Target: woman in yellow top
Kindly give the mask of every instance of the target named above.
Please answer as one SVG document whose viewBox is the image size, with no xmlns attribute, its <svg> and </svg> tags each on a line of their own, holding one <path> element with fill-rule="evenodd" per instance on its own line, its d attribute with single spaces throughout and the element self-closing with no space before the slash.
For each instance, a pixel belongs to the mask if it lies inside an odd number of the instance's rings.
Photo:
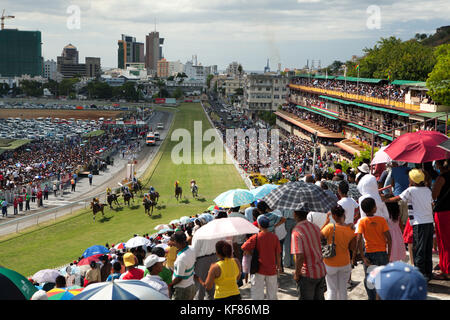
<svg viewBox="0 0 450 320">
<path fill-rule="evenodd" d="M 200 284 L 206 288 L 206 290 L 211 290 L 215 284 L 215 289 L 214 300 L 240 300 L 241 298 L 240 292 L 237 283 L 241 276 L 241 267 L 239 261 L 235 258 L 232 257 L 232 246 L 227 242 L 222 240 L 216 243 L 216 254 L 219 260 L 218 262 L 211 265 L 205 282 L 197 276 L 196 277 Z"/>
<path fill-rule="evenodd" d="M 166 267 L 170 269 L 172 272 L 174 269 L 174 263 L 176 259 L 177 255 L 177 249 L 174 245 L 174 244 L 170 239 L 168 243 L 169 246 L 167 250 L 166 263 Z"/>
<path fill-rule="evenodd" d="M 329 258 L 324 258 L 324 263 L 326 268 L 327 300 L 347 300 L 347 284 L 351 274 L 352 269 L 351 262 L 350 251 L 355 252 L 356 244 L 356 236 L 352 224 L 345 224 L 345 210 L 340 205 L 336 205 L 327 215 L 327 218 L 321 230 L 321 237 L 327 240 L 328 244 L 332 243 L 334 233 L 334 240 L 336 247 L 336 256 Z M 334 224 L 330 224 L 330 213 L 336 223 Z"/>
</svg>

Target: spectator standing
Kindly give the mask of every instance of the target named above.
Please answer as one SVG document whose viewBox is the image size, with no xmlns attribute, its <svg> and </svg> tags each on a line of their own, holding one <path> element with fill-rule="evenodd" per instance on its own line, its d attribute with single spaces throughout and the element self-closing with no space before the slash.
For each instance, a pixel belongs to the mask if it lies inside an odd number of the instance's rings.
<svg viewBox="0 0 450 320">
<path fill-rule="evenodd" d="M 138 262 L 136 257 L 133 253 L 129 252 L 123 255 L 123 262 L 125 266 L 126 270 L 126 272 L 125 272 L 121 275 L 120 280 L 139 280 L 143 279 L 144 271 L 136 267 L 136 266 Z"/>
<path fill-rule="evenodd" d="M 86 272 L 85 283 L 84 285 L 85 287 L 93 283 L 101 282 L 101 274 L 100 269 L 96 262 L 95 261 L 91 261 L 90 264 L 90 269 Z"/>
<path fill-rule="evenodd" d="M 342 206 L 338 205 L 331 209 L 331 214 L 335 222 L 334 224 L 330 224 L 329 213 L 326 222 L 321 230 L 322 237 L 327 240 L 327 244 L 331 244 L 333 240 L 336 246 L 336 256 L 329 258 L 324 258 L 324 262 L 326 270 L 327 300 L 347 300 L 347 283 L 352 271 L 351 260 L 351 252 L 355 252 L 356 244 L 356 235 L 351 227 L 346 224 L 345 217 L 345 210 Z"/>
<path fill-rule="evenodd" d="M 90 186 L 92 186 L 92 182 L 93 176 L 91 171 L 88 175 L 89 182 Z"/>
<path fill-rule="evenodd" d="M 281 250 L 279 239 L 276 235 L 268 230 L 270 223 L 269 219 L 262 214 L 258 216 L 257 221 L 260 229 L 259 233 L 249 238 L 242 246 L 242 250 L 244 251 L 244 255 L 249 254 L 251 255 L 255 247 L 258 251 L 259 255 L 259 267 L 257 272 L 251 275 L 251 298 L 254 300 L 264 300 L 264 287 L 266 287 L 267 297 L 268 300 L 277 300 L 278 283 L 277 280 L 277 272 L 281 271 L 281 260 L 280 256 Z"/>
<path fill-rule="evenodd" d="M 36 196 L 37 198 L 37 203 L 38 207 L 42 207 L 43 206 L 43 202 L 42 200 L 43 194 L 41 189 L 40 188 L 37 192 Z"/>
<path fill-rule="evenodd" d="M 43 197 L 44 200 L 48 200 L 48 198 L 49 188 L 47 184 L 44 186 Z"/>
<path fill-rule="evenodd" d="M 1 204 L 2 208 L 2 216 L 4 217 L 6 216 L 7 218 L 7 209 L 8 203 L 6 199 L 4 199 Z"/>
<path fill-rule="evenodd" d="M 26 193 L 25 196 L 25 211 L 30 210 L 30 197 L 29 193 Z"/>
<path fill-rule="evenodd" d="M 244 212 L 245 217 L 248 221 L 252 223 L 254 222 L 253 217 L 253 210 L 257 209 L 256 208 L 256 201 L 250 204 L 250 207 L 246 208 Z"/>
<path fill-rule="evenodd" d="M 375 216 L 377 209 L 376 203 L 374 199 L 369 197 L 362 200 L 361 209 L 365 212 L 367 216 L 360 219 L 358 223 L 357 236 L 356 251 L 353 257 L 353 264 L 356 265 L 356 257 L 359 251 L 361 253 L 364 266 L 365 278 L 364 283 L 369 300 L 375 300 L 376 292 L 367 286 L 367 270 L 370 265 L 385 265 L 389 262 L 391 250 L 391 238 L 386 218 Z M 362 237 L 364 237 L 365 245 L 365 252 L 362 248 Z"/>
<path fill-rule="evenodd" d="M 24 202 L 23 197 L 22 195 L 19 195 L 18 200 L 19 210 L 20 212 L 23 211 L 23 200 Z"/>
<path fill-rule="evenodd" d="M 323 262 L 320 236 L 321 235 L 319 227 L 307 220 L 308 212 L 306 208 L 302 210 L 294 211 L 294 217 L 297 223 L 292 232 L 291 237 L 291 252 L 295 257 L 295 264 L 294 279 L 296 282 L 299 295 L 299 300 L 324 300 L 324 295 L 326 268 Z"/>
<path fill-rule="evenodd" d="M 112 267 L 112 265 L 110 261 L 109 260 L 107 255 L 104 255 L 100 257 L 100 261 L 102 262 L 102 266 L 100 267 L 101 275 L 101 280 L 102 282 L 106 281 L 106 280 L 111 273 Z"/>
<path fill-rule="evenodd" d="M 112 273 L 108 275 L 107 279 L 106 280 L 107 282 L 115 280 L 120 279 L 121 273 L 121 266 L 120 262 L 117 261 L 113 263 L 113 266 Z"/>
<path fill-rule="evenodd" d="M 216 243 L 215 247 L 217 256 L 219 261 L 211 265 L 206 281 L 199 278 L 197 279 L 203 287 L 208 290 L 215 286 L 214 300 L 241 300 L 241 297 L 237 282 L 241 277 L 241 268 L 238 259 L 232 257 L 232 247 L 228 242 L 221 240 Z"/>
<path fill-rule="evenodd" d="M 438 247 L 439 257 L 439 265 L 440 273 L 434 275 L 435 278 L 449 280 L 450 278 L 450 180 L 449 159 L 436 161 L 436 168 L 440 173 L 435 182 L 432 192 L 432 196 L 434 200 L 434 216 L 436 232 L 436 239 Z"/>
<path fill-rule="evenodd" d="M 58 188 L 56 184 L 56 182 L 53 183 L 53 190 L 55 199 L 57 196 L 57 192 Z"/>
<path fill-rule="evenodd" d="M 71 181 L 70 179 L 71 187 L 71 191 L 74 192 L 75 192 L 76 183 L 74 178 L 72 177 Z"/>
<path fill-rule="evenodd" d="M 349 186 L 347 182 L 345 181 L 341 181 L 338 186 L 338 193 L 340 197 L 340 200 L 336 203 L 339 204 L 345 211 L 345 224 L 353 224 L 355 219 L 356 214 L 357 216 L 359 206 L 357 202 L 353 199 L 348 197 L 347 195 L 349 190 Z"/>
<path fill-rule="evenodd" d="M 411 169 L 407 167 L 407 162 L 395 162 L 395 160 L 392 164 L 391 175 L 391 184 L 393 187 L 393 195 L 398 196 L 405 190 L 409 187 L 408 173 Z M 398 203 L 400 210 L 400 220 L 402 224 L 405 224 L 408 217 L 408 207 L 406 202 L 401 199 Z"/>
<path fill-rule="evenodd" d="M 182 231 L 178 231 L 171 235 L 171 240 L 178 250 L 176 259 L 174 263 L 174 270 L 171 284 L 169 284 L 169 292 L 173 300 L 193 300 L 196 292 L 196 288 L 194 282 L 194 272 L 196 257 L 194 251 L 188 246 L 185 233 Z"/>
<path fill-rule="evenodd" d="M 163 280 L 159 275 L 163 269 L 163 263 L 167 260 L 154 254 L 151 254 L 145 259 L 144 264 L 149 273 L 149 274 L 140 280 L 148 284 L 153 288 L 165 296 L 169 297 L 168 285 Z"/>
<path fill-rule="evenodd" d="M 401 200 L 405 201 L 408 206 L 408 214 L 413 230 L 413 248 L 414 264 L 428 280 L 432 280 L 432 260 L 433 238 L 434 228 L 433 224 L 432 193 L 430 189 L 425 186 L 425 175 L 423 171 L 418 169 L 414 169 L 408 172 L 410 186 L 399 195 L 385 200 L 388 202 L 395 202 Z"/>
<path fill-rule="evenodd" d="M 14 215 L 17 215 L 18 213 L 18 201 L 17 197 L 14 197 L 13 205 L 14 209 Z"/>
<path fill-rule="evenodd" d="M 165 266 L 163 265 L 162 271 L 159 274 L 159 275 L 163 281 L 167 283 L 167 285 L 171 283 L 172 281 L 172 271 Z M 151 254 L 155 254 L 159 257 L 161 258 L 165 258 L 165 252 L 163 248 L 161 247 L 156 246 L 151 250 Z M 148 275 L 147 274 L 150 272 L 147 270 L 145 270 L 144 275 L 144 277 Z"/>
</svg>

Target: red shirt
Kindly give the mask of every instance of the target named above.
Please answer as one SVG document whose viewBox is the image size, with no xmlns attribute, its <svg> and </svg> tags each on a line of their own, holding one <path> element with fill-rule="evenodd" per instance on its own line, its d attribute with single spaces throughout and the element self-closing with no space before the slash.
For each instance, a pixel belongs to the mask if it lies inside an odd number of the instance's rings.
<svg viewBox="0 0 450 320">
<path fill-rule="evenodd" d="M 319 279 L 325 276 L 326 272 L 325 266 L 323 261 L 320 237 L 320 230 L 318 226 L 305 220 L 298 223 L 293 229 L 291 239 L 291 254 L 298 254 L 303 253 L 304 257 L 304 262 L 302 268 L 302 275 L 309 278 L 315 279 Z"/>
<path fill-rule="evenodd" d="M 121 277 L 121 280 L 140 280 L 142 279 L 144 275 L 144 271 L 138 268 L 131 268 L 123 275 L 125 276 Z"/>
<path fill-rule="evenodd" d="M 259 269 L 257 273 L 264 275 L 271 276 L 277 274 L 276 261 L 276 257 L 280 255 L 281 249 L 280 242 L 278 238 L 274 233 L 270 232 L 259 232 L 258 234 L 254 235 L 245 242 L 242 246 L 242 250 L 247 251 L 253 251 L 256 244 L 259 255 Z"/>
</svg>

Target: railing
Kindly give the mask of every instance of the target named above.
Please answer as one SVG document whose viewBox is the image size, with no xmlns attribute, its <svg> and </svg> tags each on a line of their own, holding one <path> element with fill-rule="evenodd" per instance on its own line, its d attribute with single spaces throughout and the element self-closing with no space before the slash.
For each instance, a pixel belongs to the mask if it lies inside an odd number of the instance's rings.
<svg viewBox="0 0 450 320">
<path fill-rule="evenodd" d="M 398 108 L 408 109 L 416 111 L 420 111 L 420 105 L 408 104 L 404 102 L 387 99 L 378 98 L 370 97 L 362 95 L 352 94 L 333 90 L 304 86 L 300 85 L 290 84 L 290 88 L 300 90 L 308 91 L 326 95 L 331 95 L 354 100 L 367 102 L 381 105 L 397 107 Z"/>
</svg>

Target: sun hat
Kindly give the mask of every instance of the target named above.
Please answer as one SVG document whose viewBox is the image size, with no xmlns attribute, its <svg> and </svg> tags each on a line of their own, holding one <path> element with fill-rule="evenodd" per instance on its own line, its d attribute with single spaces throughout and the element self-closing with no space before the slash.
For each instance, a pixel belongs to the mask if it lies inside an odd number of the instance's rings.
<svg viewBox="0 0 450 320">
<path fill-rule="evenodd" d="M 166 259 L 155 254 L 151 254 L 145 259 L 144 264 L 146 268 L 149 268 L 158 262 L 164 262 Z"/>
<path fill-rule="evenodd" d="M 123 260 L 125 267 L 134 266 L 136 263 L 135 257 L 133 253 L 127 253 L 123 256 Z"/>
<path fill-rule="evenodd" d="M 263 228 L 267 228 L 269 226 L 270 222 L 268 218 L 262 214 L 263 215 L 258 216 L 257 221 L 259 225 Z"/>
<path fill-rule="evenodd" d="M 409 177 L 414 183 L 418 184 L 424 181 L 425 177 L 423 171 L 417 169 L 413 169 L 409 171 Z"/>
<path fill-rule="evenodd" d="M 358 170 L 361 172 L 365 173 L 369 173 L 370 169 L 367 163 L 363 163 L 362 165 L 358 167 Z"/>
<path fill-rule="evenodd" d="M 427 281 L 419 270 L 415 267 L 401 261 L 397 261 L 384 266 L 377 267 L 368 274 L 367 279 L 368 288 L 369 287 L 375 288 L 377 293 L 382 300 L 426 300 L 427 296 Z"/>
</svg>

